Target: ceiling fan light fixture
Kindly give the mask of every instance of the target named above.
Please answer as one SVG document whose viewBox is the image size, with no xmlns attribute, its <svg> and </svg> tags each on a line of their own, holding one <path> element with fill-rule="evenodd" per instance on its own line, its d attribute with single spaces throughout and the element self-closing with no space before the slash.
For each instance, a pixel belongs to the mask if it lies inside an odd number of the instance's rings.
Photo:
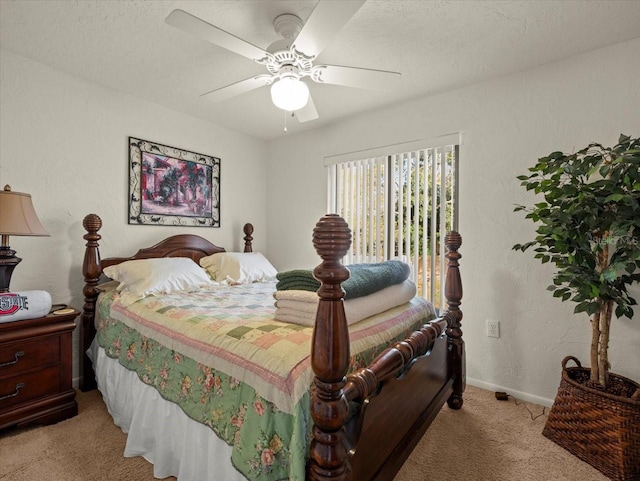
<svg viewBox="0 0 640 481">
<path fill-rule="evenodd" d="M 292 112 L 301 109 L 308 103 L 309 95 L 309 90 L 307 84 L 294 76 L 285 76 L 272 84 L 271 89 L 271 94 L 272 100 L 275 106 L 283 110 Z"/>
</svg>

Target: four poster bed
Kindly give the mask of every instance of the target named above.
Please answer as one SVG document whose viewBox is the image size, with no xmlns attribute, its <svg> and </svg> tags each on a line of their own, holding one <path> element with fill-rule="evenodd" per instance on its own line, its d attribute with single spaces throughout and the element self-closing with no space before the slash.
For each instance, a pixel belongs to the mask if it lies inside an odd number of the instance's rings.
<svg viewBox="0 0 640 481">
<path fill-rule="evenodd" d="M 465 385 L 465 358 L 461 327 L 460 235 L 454 232 L 446 235 L 447 265 L 445 294 L 449 309 L 436 320 L 432 305 L 418 298 L 398 307 L 349 325 L 345 316 L 342 284 L 349 276 L 349 270 L 340 262 L 351 244 L 351 232 L 342 217 L 328 214 L 318 221 L 313 233 L 313 244 L 322 261 L 312 273 L 321 283 L 315 326 L 309 327 L 275 321 L 270 313 L 273 308 L 273 284 L 261 282 L 188 293 L 151 296 L 126 306 L 119 305 L 118 290 L 101 282 L 104 268 L 109 273 L 127 261 L 160 258 L 189 258 L 196 262 L 225 250 L 196 235 L 175 235 L 128 258 L 101 258 L 98 244 L 102 220 L 92 213 L 84 218 L 87 244 L 82 268 L 85 281 L 81 342 L 81 390 L 99 388 L 115 423 L 129 434 L 124 456 L 142 456 L 154 463 L 155 477 L 177 476 L 179 480 L 211 479 L 228 481 L 249 479 L 366 480 L 392 480 L 443 405 L 459 410 Z M 204 314 L 209 305 L 230 304 L 241 313 L 235 317 L 218 314 L 213 320 Z M 244 225 L 245 252 L 252 252 L 252 225 Z M 202 348 L 211 333 L 212 342 Z"/>
</svg>

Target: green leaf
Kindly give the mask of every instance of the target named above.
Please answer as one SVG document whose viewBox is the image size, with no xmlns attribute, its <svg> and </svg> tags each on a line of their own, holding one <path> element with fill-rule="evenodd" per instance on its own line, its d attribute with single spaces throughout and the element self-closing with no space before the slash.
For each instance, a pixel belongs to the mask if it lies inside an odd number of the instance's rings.
<svg viewBox="0 0 640 481">
<path fill-rule="evenodd" d="M 600 168 L 599 172 L 602 177 L 607 177 L 610 171 L 610 167 L 607 165 L 605 165 Z"/>
<path fill-rule="evenodd" d="M 581 302 L 575 307 L 574 312 L 575 313 L 586 312 L 588 309 L 590 304 L 587 302 Z"/>
<path fill-rule="evenodd" d="M 611 201 L 618 202 L 624 198 L 624 195 L 619 193 L 614 193 L 616 194 L 612 194 L 605 198 L 604 203 L 611 202 Z"/>
<path fill-rule="evenodd" d="M 590 315 L 592 315 L 598 312 L 600 308 L 598 304 L 599 303 L 590 303 L 587 309 L 587 313 Z"/>
</svg>

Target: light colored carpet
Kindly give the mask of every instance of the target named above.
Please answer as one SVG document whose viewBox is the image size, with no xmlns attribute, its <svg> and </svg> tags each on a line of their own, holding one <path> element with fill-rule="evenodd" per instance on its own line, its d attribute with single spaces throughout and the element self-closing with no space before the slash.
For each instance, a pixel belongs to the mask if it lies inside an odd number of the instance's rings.
<svg viewBox="0 0 640 481">
<path fill-rule="evenodd" d="M 506 401 L 496 401 L 492 392 L 469 386 L 465 394 L 465 402 L 461 411 L 454 411 L 444 408 L 405 464 L 395 481 L 515 481 L 607 481 L 605 477 L 541 435 L 546 416 L 541 416 L 533 421 L 529 409 L 534 416 L 542 412 L 542 407 L 523 403 L 517 406 L 513 397 Z M 78 416 L 51 426 L 12 431 L 0 435 L 0 481 L 154 481 L 151 465 L 142 458 L 126 458 L 122 457 L 126 436 L 112 422 L 97 390 L 86 393 L 78 393 L 79 411 Z"/>
</svg>

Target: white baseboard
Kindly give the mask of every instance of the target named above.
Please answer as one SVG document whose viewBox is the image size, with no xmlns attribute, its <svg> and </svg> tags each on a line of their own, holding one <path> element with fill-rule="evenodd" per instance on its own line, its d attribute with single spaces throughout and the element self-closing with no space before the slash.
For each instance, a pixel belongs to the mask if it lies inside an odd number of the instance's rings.
<svg viewBox="0 0 640 481">
<path fill-rule="evenodd" d="M 495 392 L 505 392 L 511 396 L 519 400 L 536 404 L 549 407 L 553 406 L 553 399 L 549 399 L 523 392 L 511 389 L 507 387 L 501 386 L 470 378 L 467 378 L 467 383 L 476 387 Z"/>
</svg>

